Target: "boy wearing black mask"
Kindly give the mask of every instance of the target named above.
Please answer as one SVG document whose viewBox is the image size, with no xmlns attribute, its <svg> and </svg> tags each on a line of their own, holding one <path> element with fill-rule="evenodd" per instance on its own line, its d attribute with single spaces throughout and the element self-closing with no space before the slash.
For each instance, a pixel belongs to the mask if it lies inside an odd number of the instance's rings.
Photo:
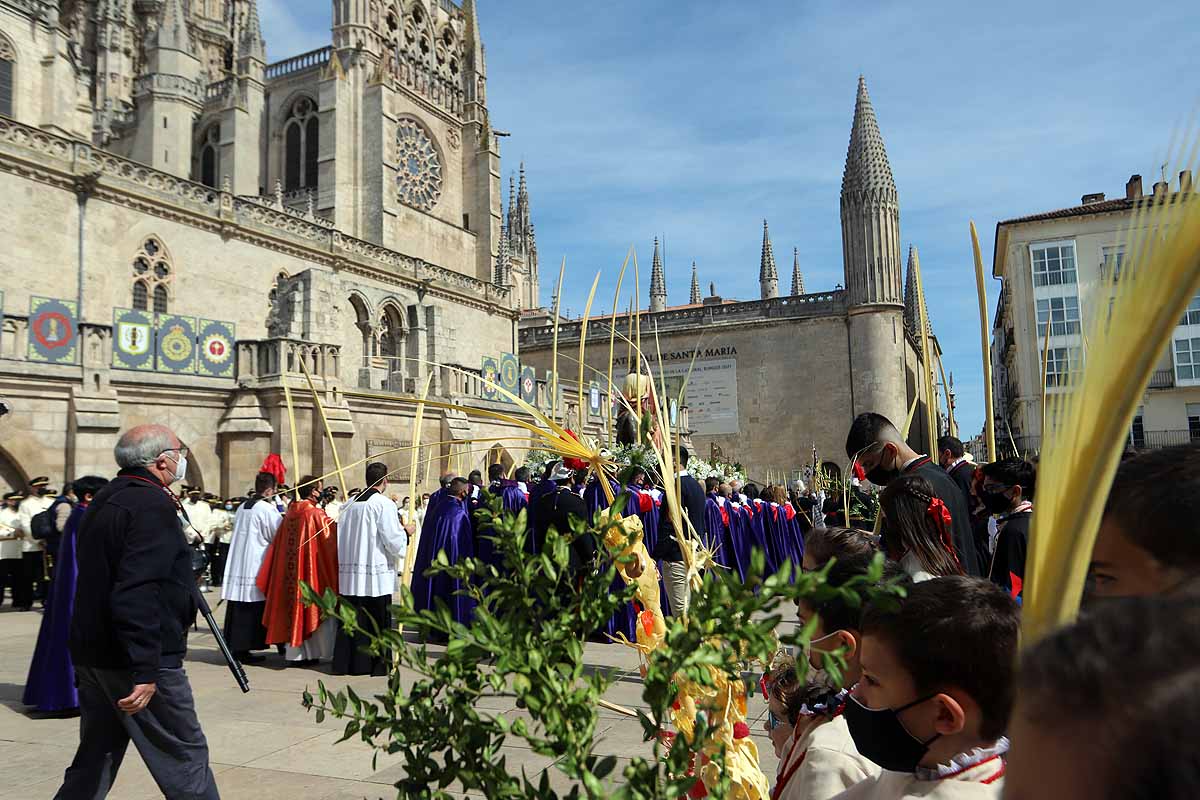
<svg viewBox="0 0 1200 800">
<path fill-rule="evenodd" d="M 1017 458 L 1010 458 L 984 465 L 982 469 L 983 478 L 978 493 L 987 510 L 997 518 L 997 534 L 991 545 L 991 556 L 988 577 L 1021 602 L 1029 528 L 1033 509 L 1032 502 L 1036 480 L 1036 470 L 1032 464 Z"/>
<path fill-rule="evenodd" d="M 953 576 L 937 578 L 912 586 L 897 610 L 869 607 L 863 616 L 860 667 L 862 676 L 845 707 L 844 716 L 858 752 L 881 766 L 885 771 L 846 790 L 839 798 L 950 800 L 1000 797 L 1008 742 L 1004 735 L 1012 706 L 1019 616 L 1015 602 L 1000 588 L 985 580 Z"/>
</svg>

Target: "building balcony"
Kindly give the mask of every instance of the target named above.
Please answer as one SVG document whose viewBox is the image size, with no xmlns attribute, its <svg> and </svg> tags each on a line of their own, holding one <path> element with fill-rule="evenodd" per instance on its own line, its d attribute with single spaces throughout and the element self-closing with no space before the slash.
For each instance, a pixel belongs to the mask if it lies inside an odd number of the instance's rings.
<svg viewBox="0 0 1200 800">
<path fill-rule="evenodd" d="M 1168 430 L 1164 431 L 1146 431 L 1139 435 L 1135 433 L 1131 438 L 1131 444 L 1135 450 L 1153 450 L 1180 445 L 1192 444 L 1200 442 L 1200 430 L 1195 431 L 1185 430 Z"/>
<path fill-rule="evenodd" d="M 1158 370 L 1153 373 L 1149 382 L 1148 388 L 1153 389 L 1166 389 L 1175 387 L 1175 376 L 1173 368 L 1165 370 Z"/>
</svg>

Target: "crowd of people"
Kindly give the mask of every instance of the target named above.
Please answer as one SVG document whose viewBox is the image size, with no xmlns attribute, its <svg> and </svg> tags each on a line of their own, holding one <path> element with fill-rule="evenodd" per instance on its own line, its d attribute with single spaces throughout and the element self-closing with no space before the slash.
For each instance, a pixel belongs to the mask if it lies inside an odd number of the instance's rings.
<svg viewBox="0 0 1200 800">
<path fill-rule="evenodd" d="M 766 730 L 780 759 L 772 799 L 997 797 L 1044 798 L 1200 797 L 1200 770 L 1181 746 L 1200 719 L 1200 539 L 1194 532 L 1200 494 L 1188 487 L 1200 470 L 1200 445 L 1169 448 L 1127 458 L 1117 471 L 1092 556 L 1082 618 L 1017 655 L 1027 545 L 1036 487 L 1036 464 L 1016 457 L 977 465 L 955 437 L 943 436 L 934 455 L 913 451 L 890 420 L 870 412 L 855 419 L 846 439 L 851 491 L 878 508 L 873 530 L 848 528 L 845 504 L 802 485 L 763 487 L 711 475 L 701 482 L 688 473 L 689 453 L 678 447 L 678 474 L 665 478 L 633 465 L 608 487 L 643 524 L 646 547 L 659 568 L 667 615 L 687 612 L 690 589 L 683 546 L 746 582 L 755 580 L 750 552 L 764 553 L 764 575 L 789 566 L 796 572 L 827 569 L 828 585 L 859 584 L 880 552 L 886 557 L 883 580 L 906 588 L 898 604 L 872 606 L 837 597 L 798 603 L 796 623 L 813 627 L 802 678 L 792 656 L 780 656 L 762 685 L 769 709 Z M 497 565 L 495 543 L 474 512 L 494 500 L 514 515 L 525 511 L 524 547 L 538 554 L 551 527 L 565 532 L 609 503 L 601 483 L 560 460 L 549 462 L 536 483 L 526 468 L 442 475 L 439 489 L 411 506 L 390 492 L 386 464 L 367 464 L 364 485 L 344 502 L 316 476 L 303 476 L 291 490 L 268 462 L 245 497 L 221 500 L 192 487 L 171 491 L 186 473 L 187 448 L 165 427 L 148 424 L 123 433 L 116 448 L 117 478 L 80 477 L 58 494 L 40 477 L 25 492 L 8 494 L 0 514 L 0 575 L 20 610 L 41 600 L 45 609 L 24 698 L 40 711 L 81 713 L 81 742 L 59 797 L 103 797 L 131 740 L 166 796 L 218 797 L 182 662 L 202 583 L 218 584 L 226 608 L 224 636 L 241 661 L 254 664 L 273 645 L 290 666 L 329 660 L 335 675 L 386 675 L 391 659 L 302 602 L 299 583 L 326 590 L 383 628 L 406 558 L 413 558 L 410 587 L 418 610 L 445 603 L 456 620 L 469 625 L 475 604 L 458 580 L 428 569 L 442 552 L 451 564 L 467 557 Z M 568 536 L 572 569 L 604 566 L 592 536 Z M 634 608 L 628 603 L 592 639 L 634 638 Z M 670 520 L 669 495 L 676 498 L 686 524 L 680 537 Z M 839 676 L 824 672 L 825 652 L 845 659 Z"/>
</svg>

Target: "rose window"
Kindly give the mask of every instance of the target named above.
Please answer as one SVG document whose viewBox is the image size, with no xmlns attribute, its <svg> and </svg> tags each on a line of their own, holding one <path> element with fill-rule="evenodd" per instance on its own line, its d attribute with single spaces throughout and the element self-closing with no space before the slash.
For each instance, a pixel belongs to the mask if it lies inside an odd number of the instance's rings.
<svg viewBox="0 0 1200 800">
<path fill-rule="evenodd" d="M 431 210 L 439 200 L 442 189 L 442 164 L 440 156 L 431 138 L 421 125 L 413 120 L 401 120 L 397 133 L 398 197 L 404 204 L 426 211 Z"/>
</svg>

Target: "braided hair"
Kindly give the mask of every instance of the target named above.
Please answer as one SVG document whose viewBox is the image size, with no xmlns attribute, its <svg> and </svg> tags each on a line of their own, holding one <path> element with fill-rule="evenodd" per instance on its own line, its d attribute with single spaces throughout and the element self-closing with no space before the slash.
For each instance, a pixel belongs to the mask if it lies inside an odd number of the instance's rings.
<svg viewBox="0 0 1200 800">
<path fill-rule="evenodd" d="M 960 575 L 964 574 L 954 547 L 949 520 L 949 512 L 928 481 L 919 475 L 902 475 L 888 483 L 880 497 L 880 505 L 883 516 L 880 528 L 883 548 L 890 559 L 899 561 L 906 553 L 912 553 L 925 571 L 935 576 Z"/>
</svg>

